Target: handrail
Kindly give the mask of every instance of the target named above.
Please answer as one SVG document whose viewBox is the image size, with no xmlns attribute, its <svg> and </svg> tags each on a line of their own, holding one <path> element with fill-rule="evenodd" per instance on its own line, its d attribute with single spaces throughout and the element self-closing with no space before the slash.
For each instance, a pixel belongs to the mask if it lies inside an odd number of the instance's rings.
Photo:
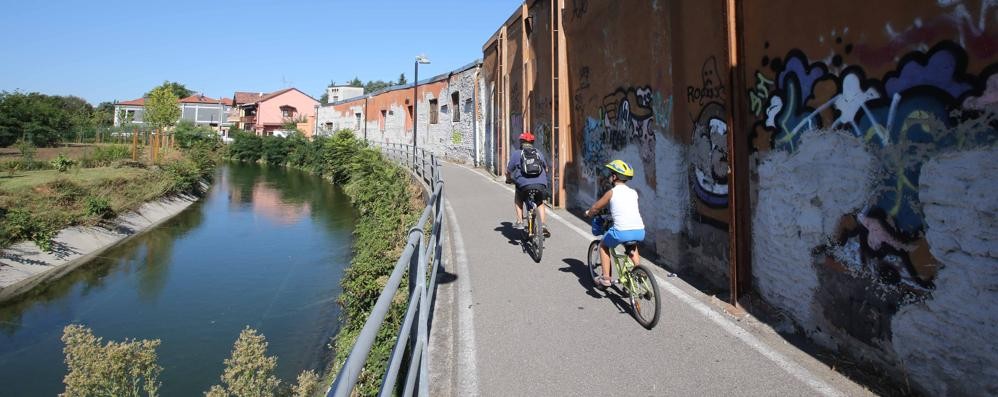
<svg viewBox="0 0 998 397">
<path fill-rule="evenodd" d="M 436 289 L 436 277 L 442 257 L 442 217 L 443 184 L 439 171 L 440 165 L 434 153 L 404 144 L 370 143 L 378 148 L 387 159 L 395 162 L 408 169 L 425 183 L 432 194 L 418 221 L 409 231 L 405 247 L 372 311 L 360 333 L 346 361 L 327 391 L 326 396 L 345 397 L 350 395 L 361 373 L 377 335 L 383 324 L 404 274 L 409 273 L 409 298 L 404 318 L 378 395 L 385 396 L 392 395 L 400 380 L 398 376 L 404 358 L 409 352 L 408 371 L 400 381 L 404 382 L 403 396 L 411 396 L 418 386 L 418 396 L 427 396 L 429 392 L 428 367 L 428 333 Z M 427 237 L 425 226 L 432 218 L 432 223 Z M 432 266 L 427 281 L 427 265 Z"/>
</svg>

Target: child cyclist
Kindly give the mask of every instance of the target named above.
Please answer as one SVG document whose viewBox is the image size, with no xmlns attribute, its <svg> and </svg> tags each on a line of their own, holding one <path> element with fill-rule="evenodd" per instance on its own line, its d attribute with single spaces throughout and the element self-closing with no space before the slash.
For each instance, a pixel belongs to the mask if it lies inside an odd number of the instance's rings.
<svg viewBox="0 0 998 397">
<path fill-rule="evenodd" d="M 645 236 L 644 225 L 639 211 L 638 198 L 637 192 L 625 184 L 634 176 L 634 170 L 626 163 L 618 159 L 604 165 L 611 170 L 611 181 L 613 188 L 607 192 L 584 213 L 586 217 L 592 216 L 608 205 L 613 221 L 613 226 L 605 233 L 600 245 L 600 256 L 602 265 L 602 275 L 596 278 L 595 282 L 600 286 L 607 287 L 611 285 L 610 271 L 611 269 L 610 250 L 624 242 L 633 241 L 637 242 L 643 240 Z M 635 265 L 640 264 L 640 257 L 636 245 L 629 255 Z"/>
</svg>

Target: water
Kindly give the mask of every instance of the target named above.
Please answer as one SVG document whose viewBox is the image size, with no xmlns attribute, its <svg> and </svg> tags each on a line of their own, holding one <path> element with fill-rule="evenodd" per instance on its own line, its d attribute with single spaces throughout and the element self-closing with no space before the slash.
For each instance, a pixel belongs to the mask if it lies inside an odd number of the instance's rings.
<svg viewBox="0 0 998 397">
<path fill-rule="evenodd" d="M 339 281 L 350 258 L 354 214 L 346 196 L 336 187 L 304 172 L 231 163 L 220 170 L 211 191 L 204 199 L 155 229 L 109 251 L 60 280 L 41 287 L 23 299 L 0 306 L 0 396 L 53 396 L 63 391 L 62 379 L 66 371 L 60 338 L 64 326 L 73 323 L 84 324 L 105 340 L 130 338 L 163 340 L 158 350 L 163 396 L 196 396 L 217 383 L 239 332 L 247 325 L 263 333 L 269 342 L 268 354 L 279 356 L 277 372 L 284 384 L 293 383 L 298 371 L 323 368 L 332 356 L 327 346 L 337 329 Z"/>
</svg>

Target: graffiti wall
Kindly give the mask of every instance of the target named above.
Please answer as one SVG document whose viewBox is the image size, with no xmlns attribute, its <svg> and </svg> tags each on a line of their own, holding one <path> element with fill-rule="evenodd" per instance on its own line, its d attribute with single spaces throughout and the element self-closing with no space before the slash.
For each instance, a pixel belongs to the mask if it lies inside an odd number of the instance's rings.
<svg viewBox="0 0 998 397">
<path fill-rule="evenodd" d="M 998 336 L 998 312 L 989 306 L 998 299 L 998 259 L 995 176 L 998 135 L 998 5 L 993 1 L 894 1 L 871 4 L 768 1 L 764 6 L 745 10 L 745 103 L 750 116 L 751 146 L 755 159 L 753 173 L 753 285 L 768 302 L 783 309 L 809 335 L 827 345 L 888 366 L 929 394 L 998 394 L 998 355 L 993 346 Z M 689 97 L 710 96 L 710 90 L 692 90 Z M 793 29 L 771 21 L 793 18 Z"/>
<path fill-rule="evenodd" d="M 678 131 L 673 121 L 680 118 L 674 111 L 676 103 L 686 98 L 683 90 L 675 89 L 670 34 L 670 16 L 666 4 L 613 2 L 570 2 L 563 13 L 567 44 L 569 93 L 572 134 L 573 163 L 565 165 L 566 207 L 585 209 L 608 189 L 608 171 L 603 165 L 614 159 L 622 159 L 636 169 L 636 176 L 629 184 L 639 192 L 641 209 L 648 233 L 642 255 L 658 258 L 678 270 L 709 273 L 700 263 L 682 260 L 690 252 L 687 239 L 691 212 L 687 157 L 691 131 Z"/>
</svg>

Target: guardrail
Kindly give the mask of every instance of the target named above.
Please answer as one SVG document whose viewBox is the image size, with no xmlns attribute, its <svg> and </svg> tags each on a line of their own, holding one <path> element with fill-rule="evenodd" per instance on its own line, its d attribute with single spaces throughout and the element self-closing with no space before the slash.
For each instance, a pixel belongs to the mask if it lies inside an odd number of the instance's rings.
<svg viewBox="0 0 998 397">
<path fill-rule="evenodd" d="M 442 255 L 442 215 L 443 183 L 440 179 L 439 164 L 435 155 L 422 149 L 402 144 L 372 144 L 379 148 L 386 158 L 406 167 L 425 182 L 432 193 L 417 223 L 410 229 L 404 250 L 397 262 L 384 289 L 376 302 L 347 359 L 327 392 L 327 396 L 345 397 L 351 395 L 378 333 L 383 324 L 404 274 L 409 273 L 409 297 L 404 318 L 378 395 L 385 396 L 393 395 L 397 386 L 401 386 L 402 395 L 411 396 L 418 386 L 418 396 L 429 396 L 428 361 L 428 333 L 436 288 L 436 278 Z M 404 357 L 408 358 L 407 373 L 400 380 L 399 375 Z M 432 221 L 428 232 L 423 228 Z"/>
</svg>

